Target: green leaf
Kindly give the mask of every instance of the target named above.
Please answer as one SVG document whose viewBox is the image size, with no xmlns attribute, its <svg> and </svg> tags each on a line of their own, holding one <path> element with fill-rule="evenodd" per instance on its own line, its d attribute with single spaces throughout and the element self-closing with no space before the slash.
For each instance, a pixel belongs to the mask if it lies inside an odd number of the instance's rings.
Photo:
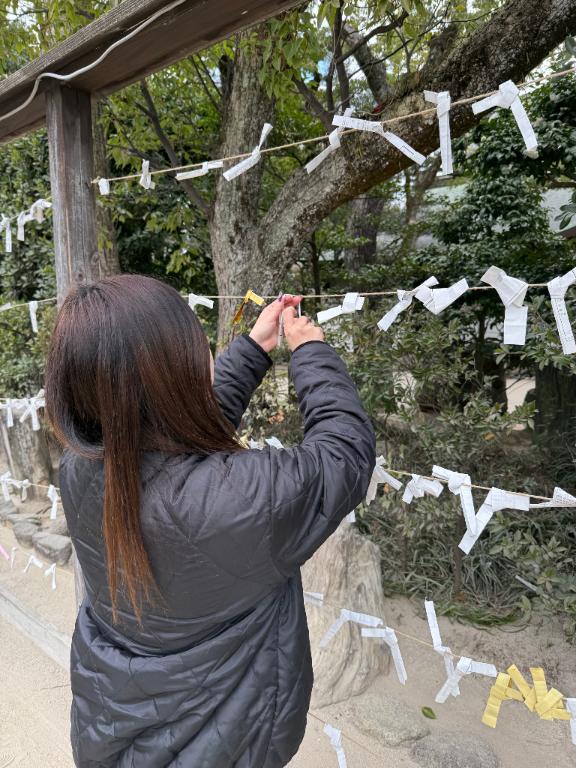
<svg viewBox="0 0 576 768">
<path fill-rule="evenodd" d="M 430 707 L 426 706 L 425 706 L 421 708 L 421 711 L 425 718 L 432 719 L 434 720 L 437 719 L 435 712 Z"/>
</svg>

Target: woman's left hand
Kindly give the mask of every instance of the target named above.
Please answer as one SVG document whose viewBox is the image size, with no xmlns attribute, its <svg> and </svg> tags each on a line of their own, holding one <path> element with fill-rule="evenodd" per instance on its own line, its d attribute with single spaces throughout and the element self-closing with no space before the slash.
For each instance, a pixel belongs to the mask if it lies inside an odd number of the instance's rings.
<svg viewBox="0 0 576 768">
<path fill-rule="evenodd" d="M 265 352 L 269 353 L 277 346 L 280 320 L 283 310 L 290 306 L 297 307 L 303 297 L 286 294 L 265 307 L 261 312 L 249 335 Z"/>
</svg>

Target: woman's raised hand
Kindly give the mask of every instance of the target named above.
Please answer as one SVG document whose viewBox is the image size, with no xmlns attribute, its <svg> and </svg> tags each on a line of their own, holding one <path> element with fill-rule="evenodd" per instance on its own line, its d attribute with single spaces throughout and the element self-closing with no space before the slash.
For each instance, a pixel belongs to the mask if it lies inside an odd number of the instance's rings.
<svg viewBox="0 0 576 768">
<path fill-rule="evenodd" d="M 262 310 L 249 335 L 256 342 L 268 353 L 276 347 L 278 342 L 279 324 L 282 313 L 288 307 L 292 308 L 297 307 L 303 297 L 284 294 L 280 298 L 268 305 Z"/>
<path fill-rule="evenodd" d="M 284 327 L 284 332 L 288 346 L 293 353 L 299 346 L 308 341 L 324 341 L 324 334 L 321 328 L 314 325 L 313 321 L 306 316 L 298 317 L 294 306 L 290 306 L 282 312 Z"/>
</svg>

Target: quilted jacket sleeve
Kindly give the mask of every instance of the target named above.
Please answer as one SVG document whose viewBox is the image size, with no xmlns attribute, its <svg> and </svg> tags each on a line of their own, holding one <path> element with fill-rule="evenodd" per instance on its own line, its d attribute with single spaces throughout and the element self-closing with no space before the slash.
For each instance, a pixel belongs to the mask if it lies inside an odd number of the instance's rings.
<svg viewBox="0 0 576 768">
<path fill-rule="evenodd" d="M 271 551 L 275 567 L 284 575 L 303 564 L 336 529 L 344 517 L 357 506 L 365 496 L 375 462 L 375 436 L 369 419 L 363 408 L 357 391 L 342 360 L 330 346 L 322 342 L 307 342 L 294 352 L 290 365 L 290 373 L 294 383 L 304 424 L 304 440 L 298 447 L 285 450 L 269 449 L 270 474 L 267 479 L 271 486 L 270 537 Z"/>
<path fill-rule="evenodd" d="M 221 408 L 228 420 L 237 428 L 255 390 L 259 385 L 272 364 L 272 360 L 262 348 L 247 335 L 241 335 L 236 338 L 223 353 L 218 356 L 215 362 L 214 381 L 214 391 Z"/>
</svg>

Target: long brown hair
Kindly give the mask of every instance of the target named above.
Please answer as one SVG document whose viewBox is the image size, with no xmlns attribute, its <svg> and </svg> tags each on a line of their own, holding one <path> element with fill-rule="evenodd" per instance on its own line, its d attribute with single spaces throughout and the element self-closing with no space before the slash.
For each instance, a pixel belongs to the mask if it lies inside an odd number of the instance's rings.
<svg viewBox="0 0 576 768">
<path fill-rule="evenodd" d="M 70 450 L 88 459 L 104 459 L 104 488 L 103 531 L 113 616 L 116 621 L 118 583 L 123 583 L 136 616 L 140 621 L 143 600 L 152 601 L 157 588 L 145 547 L 140 522 L 140 453 L 145 450 L 206 455 L 217 451 L 241 451 L 233 426 L 224 416 L 217 403 L 212 386 L 209 343 L 196 316 L 177 291 L 158 280 L 140 275 L 121 275 L 73 288 L 61 306 L 51 341 L 45 378 L 46 412 L 59 441 Z"/>
</svg>

